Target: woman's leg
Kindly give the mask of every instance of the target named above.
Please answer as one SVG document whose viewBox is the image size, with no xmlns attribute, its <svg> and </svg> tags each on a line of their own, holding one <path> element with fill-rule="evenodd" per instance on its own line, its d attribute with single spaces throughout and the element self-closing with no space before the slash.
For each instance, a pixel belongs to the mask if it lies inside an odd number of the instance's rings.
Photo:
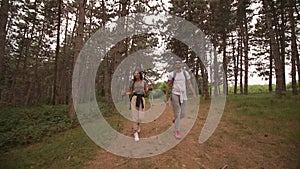
<svg viewBox="0 0 300 169">
<path fill-rule="evenodd" d="M 175 122 L 174 121 L 175 126 L 175 130 L 178 131 L 179 129 L 179 123 L 181 111 L 180 98 L 179 98 L 180 96 L 172 94 L 171 98 L 172 96 L 172 98 L 171 102 L 173 110 Z"/>
<path fill-rule="evenodd" d="M 184 99 L 182 104 L 181 102 L 181 105 L 179 106 L 181 106 L 180 119 L 184 118 L 186 113 L 186 105 L 187 101 L 185 100 Z"/>
<path fill-rule="evenodd" d="M 143 109 L 142 105 L 141 103 L 139 108 L 136 109 L 140 110 L 138 112 L 138 120 L 137 127 L 137 131 L 140 132 L 140 126 L 141 124 L 144 120 L 145 116 L 145 107 L 144 107 Z M 144 97 L 142 98 L 143 104 L 145 106 L 145 102 L 145 98 Z"/>
<path fill-rule="evenodd" d="M 133 125 L 133 132 L 136 132 L 138 129 L 138 122 L 139 118 L 138 115 L 139 117 L 138 111 L 136 107 L 136 102 L 137 96 L 133 96 L 131 100 L 131 110 Z"/>
<path fill-rule="evenodd" d="M 137 96 L 133 96 L 132 98 L 131 105 L 132 118 L 133 122 L 133 133 L 134 139 L 135 141 L 139 141 L 138 129 L 139 129 L 138 123 L 139 119 L 139 112 L 137 107 L 136 109 L 136 104 Z"/>
</svg>

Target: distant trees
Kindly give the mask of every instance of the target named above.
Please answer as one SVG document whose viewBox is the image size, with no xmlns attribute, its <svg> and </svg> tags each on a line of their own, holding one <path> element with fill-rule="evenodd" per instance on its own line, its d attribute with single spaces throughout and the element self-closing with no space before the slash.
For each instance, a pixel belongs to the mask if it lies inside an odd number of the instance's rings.
<svg viewBox="0 0 300 169">
<path fill-rule="evenodd" d="M 186 2 L 177 0 L 171 0 L 172 7 L 170 9 L 170 13 L 184 18 L 199 27 L 206 34 L 217 51 L 221 55 L 217 55 L 222 62 L 222 67 L 224 71 L 223 86 L 222 91 L 227 95 L 229 77 L 234 77 L 235 89 L 237 86 L 238 76 L 239 74 L 240 78 L 244 77 L 244 87 L 241 79 L 240 81 L 241 93 L 248 94 L 248 73 L 249 33 L 249 26 L 251 11 L 249 8 L 251 1 L 243 0 L 237 2 L 233 1 L 194 1 L 190 1 Z M 207 68 L 203 68 L 204 63 L 196 72 L 200 70 L 204 70 Z M 174 45 L 173 50 L 183 50 L 179 48 Z M 190 56 L 187 54 L 179 55 L 184 58 Z M 231 55 L 235 50 L 237 50 L 236 55 Z M 243 65 L 245 69 L 241 69 Z M 202 84 L 207 87 L 209 85 Z M 217 85 L 214 89 L 218 89 Z M 234 62 L 233 66 L 230 64 Z M 237 43 L 238 47 L 235 47 Z M 204 91 L 209 89 L 203 89 Z M 234 70 L 231 69 L 232 66 Z M 219 91 L 214 91 L 218 93 Z"/>
<path fill-rule="evenodd" d="M 234 85 L 235 93 L 237 93 L 237 86 L 239 80 L 240 93 L 244 94 L 248 94 L 248 82 L 249 74 L 257 73 L 261 77 L 269 80 L 269 90 L 272 91 L 272 82 L 274 70 L 276 77 L 276 97 L 281 98 L 286 89 L 285 65 L 290 62 L 292 69 L 291 76 L 293 85 L 296 84 L 296 66 L 299 74 L 298 64 L 296 60 L 299 59 L 297 44 L 297 38 L 299 34 L 295 25 L 295 17 L 299 16 L 297 10 L 299 3 L 293 0 L 273 1 L 269 0 L 261 1 L 248 0 L 230 1 L 191 1 L 187 2 L 176 0 L 170 0 L 172 6 L 169 13 L 182 17 L 192 22 L 204 31 L 210 39 L 219 54 L 218 57 L 222 57 L 224 73 L 225 75 L 223 83 L 224 88 L 228 82 L 232 80 Z M 182 58 L 193 57 L 189 53 L 181 53 Z M 249 73 L 249 68 L 252 64 L 256 67 L 256 71 Z M 180 50 L 182 52 L 182 48 L 178 47 L 173 43 L 173 51 Z M 297 93 L 298 87 L 294 85 L 293 93 Z M 222 89 L 226 94 L 226 88 Z M 253 21 L 257 22 L 253 26 Z M 287 49 L 289 45 L 291 50 Z"/>
<path fill-rule="evenodd" d="M 295 62 L 299 57 L 298 53 L 297 44 L 295 40 L 297 36 L 296 34 L 294 22 L 294 11 L 297 7 L 296 1 L 285 1 L 287 0 L 272 2 L 274 1 L 264 0 L 263 5 L 262 14 L 267 27 L 265 32 L 268 32 L 270 52 L 271 58 L 274 62 L 275 73 L 276 77 L 276 87 L 275 94 L 277 98 L 281 98 L 284 93 L 285 93 L 286 89 L 285 64 L 291 65 L 291 73 L 292 83 L 294 84 L 293 93 L 296 94 L 298 90 L 296 86 L 296 72 L 295 68 L 296 64 Z M 290 50 L 288 50 L 287 46 L 290 46 Z M 289 62 L 286 62 L 288 58 Z M 300 15 L 296 13 L 298 16 Z M 299 67 L 298 72 L 299 74 Z"/>
<path fill-rule="evenodd" d="M 296 24 L 294 16 L 294 12 L 295 10 L 294 5 L 294 1 L 292 0 L 288 0 L 287 7 L 288 5 L 288 19 L 290 24 L 291 36 L 291 68 L 292 86 L 292 91 L 294 95 L 298 94 L 298 90 L 296 78 L 296 70 L 298 70 L 298 83 L 300 88 L 300 69 L 299 54 L 297 42 L 296 28 Z M 299 17 L 299 13 L 297 17 L 298 19 Z"/>
<path fill-rule="evenodd" d="M 282 85 L 283 80 L 282 59 L 280 59 L 281 55 L 280 57 L 279 45 L 277 41 L 275 36 L 276 36 L 274 28 L 272 22 L 272 17 L 270 12 L 271 10 L 271 5 L 269 1 L 268 0 L 264 0 L 263 3 L 263 5 L 266 11 L 266 20 L 267 30 L 269 33 L 270 40 L 271 44 L 270 44 L 272 51 L 273 58 L 275 62 L 275 66 L 276 82 L 276 97 L 281 99 L 282 95 L 283 83 Z"/>
<path fill-rule="evenodd" d="M 298 94 L 300 79 L 299 46 L 299 2 L 295 0 L 285 0 L 279 1 L 265 0 L 261 1 L 251 0 L 216 0 L 212 1 L 204 0 L 170 0 L 168 6 L 162 1 L 118 0 L 114 1 L 94 0 L 85 1 L 71 0 L 36 0 L 30 1 L 16 0 L 12 1 L 2 0 L 0 10 L 0 100 L 1 104 L 20 105 L 26 105 L 38 103 L 59 104 L 72 104 L 71 85 L 74 62 L 85 42 L 100 28 L 112 20 L 134 13 L 143 12 L 155 13 L 168 12 L 172 15 L 182 17 L 191 22 L 203 31 L 217 52 L 200 60 L 190 48 L 178 40 L 166 37 L 161 38 L 168 44 L 168 49 L 183 59 L 197 79 L 203 95 L 208 100 L 212 92 L 209 87 L 215 86 L 215 93 L 221 93 L 228 94 L 228 85 L 233 84 L 235 93 L 248 94 L 248 79 L 251 74 L 256 74 L 269 81 L 269 90 L 272 91 L 272 78 L 276 77 L 276 97 L 280 98 L 285 94 L 287 78 L 291 79 L 293 93 Z M 103 96 L 108 104 L 112 104 L 110 89 L 112 75 L 114 71 L 124 58 L 139 50 L 153 47 L 158 45 L 158 35 L 152 34 L 145 34 L 124 39 L 108 51 L 104 58 L 96 80 L 97 95 Z M 218 76 L 218 72 L 207 69 L 206 65 L 214 63 L 224 70 L 224 78 L 219 82 L 212 84 L 212 77 Z M 287 68 L 291 68 L 290 77 L 285 77 Z M 126 29 L 129 25 L 119 25 L 119 29 Z M 252 73 L 249 66 L 255 66 L 256 70 Z M 224 88 L 218 88 L 221 84 Z M 68 116 L 72 116 L 72 110 Z"/>
</svg>

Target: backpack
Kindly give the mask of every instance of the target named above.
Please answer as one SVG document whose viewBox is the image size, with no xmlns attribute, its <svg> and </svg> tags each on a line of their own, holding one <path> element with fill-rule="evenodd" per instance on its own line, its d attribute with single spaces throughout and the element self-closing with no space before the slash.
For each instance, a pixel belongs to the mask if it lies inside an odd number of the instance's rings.
<svg viewBox="0 0 300 169">
<path fill-rule="evenodd" d="M 174 81 L 176 76 L 176 70 L 173 71 L 172 85 L 173 86 L 174 85 Z M 182 70 L 184 74 L 185 80 L 187 80 L 187 72 L 184 70 Z M 172 96 L 171 99 L 172 101 Z"/>
<path fill-rule="evenodd" d="M 174 70 L 173 73 L 172 83 L 173 85 L 176 75 L 176 70 Z M 187 72 L 184 70 L 182 70 L 184 74 L 185 80 L 187 80 Z"/>
</svg>

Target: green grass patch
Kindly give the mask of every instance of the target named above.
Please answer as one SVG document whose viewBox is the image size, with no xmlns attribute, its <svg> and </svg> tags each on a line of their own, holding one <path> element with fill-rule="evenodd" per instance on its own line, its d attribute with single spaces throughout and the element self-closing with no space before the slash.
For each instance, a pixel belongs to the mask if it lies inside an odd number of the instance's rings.
<svg viewBox="0 0 300 169">
<path fill-rule="evenodd" d="M 248 92 L 254 94 L 252 93 L 256 94 L 265 93 L 269 93 L 269 86 L 267 85 L 249 85 L 248 88 Z M 229 86 L 228 88 L 228 92 L 230 93 L 234 93 L 234 88 L 233 86 Z M 240 89 L 238 85 L 237 90 L 237 94 L 240 94 Z M 273 92 L 275 90 L 276 86 L 277 85 L 272 85 Z"/>
<path fill-rule="evenodd" d="M 0 168 L 82 168 L 87 162 L 92 159 L 99 149 L 88 137 L 81 127 L 73 127 L 78 125 L 77 118 L 71 120 L 67 118 L 67 106 L 51 106 L 41 105 L 43 106 L 12 108 L 7 107 L 0 110 L 0 125 L 1 134 L 0 141 L 1 145 Z M 219 140 L 225 140 L 228 135 L 234 140 L 241 141 L 241 145 L 251 148 L 258 141 L 249 142 L 244 138 L 259 139 L 263 138 L 263 141 L 269 141 L 279 146 L 286 145 L 296 144 L 300 142 L 300 119 L 299 110 L 300 96 L 294 96 L 288 93 L 283 99 L 275 99 L 274 93 L 269 94 L 250 94 L 246 96 L 242 95 L 229 95 L 227 98 L 227 106 L 224 112 L 229 114 L 224 120 L 234 126 L 235 132 L 225 131 L 224 135 L 220 136 Z M 123 128 L 123 122 L 127 120 L 121 116 L 115 109 L 101 103 L 100 102 L 99 107 L 105 118 L 113 128 L 121 132 Z M 142 160 L 136 161 L 130 159 L 124 168 L 132 168 L 137 165 L 141 168 L 153 168 L 154 163 Z M 221 148 L 222 142 L 206 142 L 208 149 Z M 228 156 L 228 159 L 235 165 L 239 165 L 235 156 Z M 183 164 L 170 162 L 172 168 L 177 168 Z M 273 158 L 272 154 L 266 153 L 262 156 L 269 158 Z M 210 104 L 210 101 L 204 101 L 200 104 Z M 173 159 L 176 160 L 175 154 Z"/>
<path fill-rule="evenodd" d="M 13 149 L 8 152 L 3 153 L 0 158 L 0 168 L 11 168 L 9 169 L 18 168 L 80 168 L 84 165 L 87 160 L 91 160 L 96 153 L 97 147 L 88 137 L 83 130 L 79 127 L 75 128 L 77 129 L 73 129 L 50 138 L 44 139 L 44 141 L 40 143 L 24 148 Z"/>
<path fill-rule="evenodd" d="M 50 106 L 48 105 L 40 105 L 42 106 L 26 107 L 6 107 L 0 110 L 0 128 L 1 132 L 0 139 L 1 152 L 0 161 L 0 168 L 81 168 L 89 160 L 93 159 L 93 155 L 95 155 L 97 148 L 96 144 L 92 142 L 79 125 L 77 118 L 69 119 L 67 116 L 67 105 Z M 115 110 L 100 102 L 99 106 L 104 117 L 112 127 L 118 131 L 122 131 L 123 127 L 123 118 Z"/>
<path fill-rule="evenodd" d="M 6 151 L 10 148 L 14 147 L 23 146 L 39 142 L 44 140 L 45 138 L 50 137 L 58 133 L 65 131 L 78 125 L 77 118 L 69 119 L 67 116 L 67 106 L 63 105 L 56 106 L 42 105 L 43 106 L 27 107 L 9 107 L 1 108 L 0 113 L 0 133 L 1 131 L 0 140 L 0 146 L 1 152 Z"/>
<path fill-rule="evenodd" d="M 244 121 L 239 121 L 231 120 L 232 123 L 237 124 L 242 128 L 253 128 L 254 131 L 264 134 L 272 134 L 280 136 L 284 138 L 289 138 L 289 140 L 293 140 L 295 142 L 300 142 L 300 115 L 299 111 L 300 105 L 300 96 L 294 96 L 289 93 L 281 99 L 276 99 L 273 94 L 260 94 L 238 95 L 229 95 L 226 100 L 234 105 L 234 108 L 231 110 L 240 118 Z"/>
<path fill-rule="evenodd" d="M 248 95 L 231 95 L 226 98 L 228 99 L 226 100 L 235 102 L 236 113 L 239 115 L 257 116 L 259 117 L 282 118 L 296 119 L 300 120 L 300 113 L 298 113 L 300 106 L 300 96 L 293 96 L 289 95 L 281 99 L 276 99 L 273 94 L 250 94 Z"/>
</svg>

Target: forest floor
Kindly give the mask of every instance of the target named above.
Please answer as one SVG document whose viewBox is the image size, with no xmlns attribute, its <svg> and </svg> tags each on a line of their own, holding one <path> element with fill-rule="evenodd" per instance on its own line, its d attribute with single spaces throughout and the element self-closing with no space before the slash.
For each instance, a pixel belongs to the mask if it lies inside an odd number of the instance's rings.
<svg viewBox="0 0 300 169">
<path fill-rule="evenodd" d="M 65 108 L 54 109 L 50 107 L 45 107 L 29 108 L 33 109 L 32 113 L 27 109 L 23 108 L 13 109 L 8 109 L 2 112 L 1 124 L 0 127 L 1 131 L 0 140 L 4 140 L 11 135 L 4 134 L 8 127 L 21 136 L 12 141 L 23 141 L 29 134 L 34 132 L 41 140 L 37 142 L 27 145 L 21 145 L 2 151 L 0 158 L 0 168 L 10 169 L 13 168 L 58 168 L 113 169 L 166 169 L 164 168 L 181 169 L 300 169 L 300 112 L 299 114 L 300 97 L 289 95 L 282 99 L 275 99 L 273 94 L 252 94 L 247 96 L 239 95 L 231 95 L 227 97 L 226 104 L 223 115 L 217 128 L 211 137 L 205 142 L 200 145 L 198 138 L 207 118 L 210 107 L 210 101 L 201 100 L 200 108 L 195 122 L 193 126 L 186 136 L 176 146 L 165 152 L 155 156 L 144 158 L 131 158 L 118 156 L 109 152 L 98 146 L 91 140 L 80 125 L 48 137 L 43 135 L 41 128 L 50 129 L 49 124 L 45 125 L 40 124 L 33 119 L 33 115 L 40 121 L 43 117 L 47 121 L 52 118 L 51 124 L 55 126 L 61 125 L 67 123 L 66 121 L 57 122 L 54 117 L 60 114 L 64 116 Z M 141 129 L 140 138 L 146 138 L 156 135 L 163 132 L 168 128 L 173 128 L 173 116 L 172 109 L 167 105 L 160 117 L 153 122 L 142 124 Z M 132 122 L 128 120 L 116 113 L 111 113 L 107 118 L 112 127 L 123 134 L 129 136 L 132 140 L 131 144 L 139 144 L 139 142 L 134 142 L 132 135 Z M 29 120 L 29 127 L 24 127 L 20 125 Z M 107 108 L 106 113 L 113 111 Z M 13 115 L 9 119 L 7 115 Z M 4 141 L 0 142 L 0 144 L 4 144 Z M 168 139 L 176 139 L 172 137 Z M 20 133 L 19 130 L 24 132 Z"/>
<path fill-rule="evenodd" d="M 300 168 L 300 149 L 299 134 L 299 119 L 291 118 L 283 119 L 279 116 L 275 114 L 273 116 L 265 115 L 261 115 L 259 107 L 254 107 L 259 114 L 241 115 L 233 111 L 240 108 L 242 106 L 231 101 L 227 101 L 225 111 L 216 131 L 206 142 L 199 144 L 198 140 L 200 132 L 203 126 L 209 110 L 209 103 L 201 104 L 198 117 L 193 127 L 186 137 L 177 145 L 173 148 L 166 152 L 156 156 L 138 159 L 121 157 L 110 153 L 98 147 L 97 152 L 93 159 L 86 164 L 86 169 L 112 168 L 145 169 L 183 168 L 192 169 L 271 169 L 295 169 Z M 142 125 L 142 131 L 140 137 L 148 137 L 156 134 L 158 128 L 164 128 L 172 125 L 173 114 L 171 108 L 167 106 L 162 116 L 158 119 L 156 124 L 150 123 Z M 122 133 L 131 137 L 131 122 L 125 122 Z"/>
</svg>

